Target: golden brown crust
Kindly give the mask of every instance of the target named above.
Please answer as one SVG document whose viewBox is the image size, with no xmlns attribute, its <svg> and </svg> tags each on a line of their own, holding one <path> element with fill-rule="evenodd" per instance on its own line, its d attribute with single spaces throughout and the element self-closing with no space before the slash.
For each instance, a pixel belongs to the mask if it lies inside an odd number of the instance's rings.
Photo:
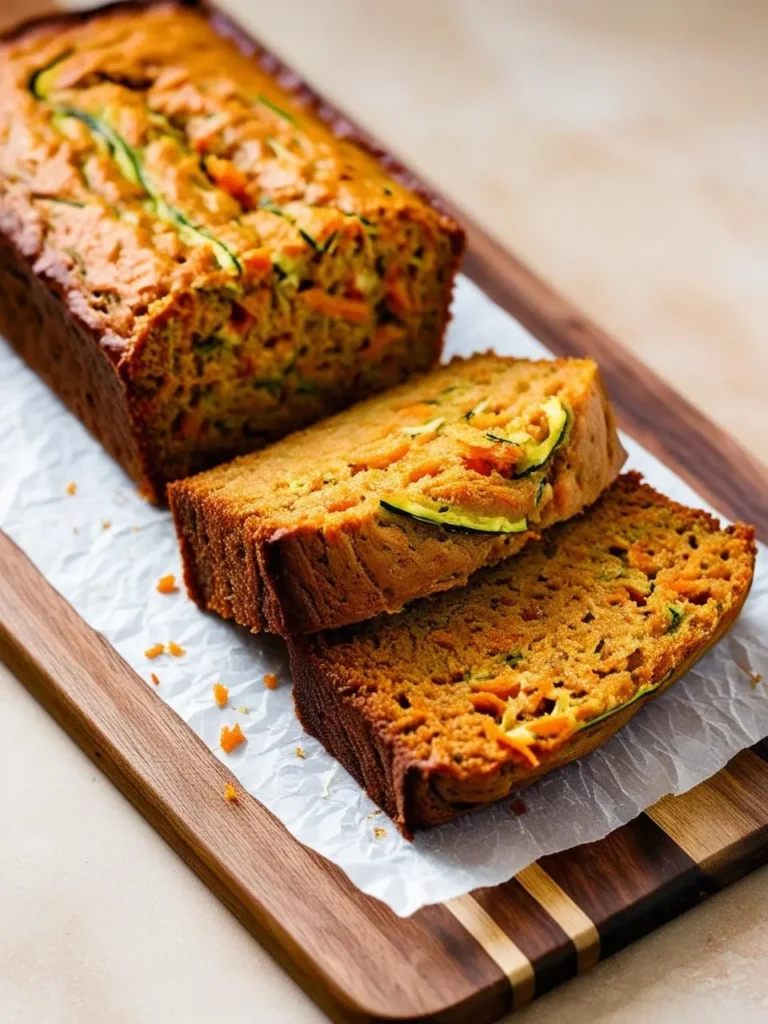
<svg viewBox="0 0 768 1024">
<path fill-rule="evenodd" d="M 464 811 L 499 799 L 604 743 L 649 699 L 668 688 L 730 628 L 742 608 L 752 580 L 756 550 L 753 529 L 739 524 L 722 531 L 710 515 L 678 506 L 627 473 L 583 518 L 552 528 L 538 548 L 531 547 L 516 560 L 514 573 L 505 567 L 482 571 L 464 591 L 421 602 L 403 615 L 290 642 L 297 711 L 303 723 L 357 777 L 405 833 L 446 821 Z M 358 737 L 353 748 L 343 739 L 349 731 Z"/>
<path fill-rule="evenodd" d="M 10 340 L 79 414 L 85 400 L 95 410 L 85 421 L 152 497 L 160 497 L 165 481 L 253 448 L 432 364 L 439 354 L 464 233 L 444 214 L 390 178 L 365 147 L 349 140 L 344 125 L 262 48 L 245 37 L 218 12 L 171 3 L 115 5 L 109 9 L 40 21 L 9 33 L 0 45 L 0 231 L 8 244 L 0 270 L 4 280 L 33 273 L 32 301 L 37 312 L 53 294 L 60 311 L 49 346 L 5 308 L 2 319 Z M 89 398 L 72 392 L 77 365 L 100 363 L 113 364 L 116 381 L 97 372 Z M 413 274 L 405 264 L 416 253 L 420 262 Z M 68 350 L 51 362 L 51 347 Z M 128 435 L 130 452 L 114 439 Z"/>
<path fill-rule="evenodd" d="M 169 497 L 181 543 L 188 589 L 198 603 L 258 632 L 300 633 L 332 628 L 400 610 L 408 601 L 464 584 L 473 572 L 517 553 L 538 532 L 583 510 L 617 477 L 624 456 L 597 369 L 590 360 L 513 360 L 487 354 L 452 363 L 244 459 L 171 486 Z M 518 479 L 513 475 L 520 448 L 492 440 L 489 432 L 515 413 L 539 420 L 542 399 L 559 394 L 570 410 L 568 437 L 540 470 Z M 395 493 L 482 515 L 528 520 L 529 531 L 515 534 L 451 532 L 384 509 L 380 502 Z"/>
</svg>

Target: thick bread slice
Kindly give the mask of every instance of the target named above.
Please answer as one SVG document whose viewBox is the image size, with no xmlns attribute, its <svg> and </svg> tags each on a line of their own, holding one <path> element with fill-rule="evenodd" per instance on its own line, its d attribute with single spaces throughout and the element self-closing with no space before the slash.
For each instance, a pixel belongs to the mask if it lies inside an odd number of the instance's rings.
<svg viewBox="0 0 768 1024">
<path fill-rule="evenodd" d="M 464 584 L 472 572 L 516 553 L 543 529 L 583 511 L 617 477 L 624 456 L 596 365 L 590 360 L 514 360 L 487 354 L 453 362 L 250 456 L 170 486 L 169 497 L 182 549 L 188 590 L 200 604 L 257 631 L 301 633 L 333 628 L 401 609 L 410 600 Z"/>
<path fill-rule="evenodd" d="M 448 821 L 464 810 L 498 800 L 554 768 L 594 750 L 625 724 L 646 700 L 670 686 L 733 625 L 751 586 L 756 551 L 753 528 L 738 524 L 723 530 L 709 514 L 679 506 L 640 481 L 638 474 L 626 474 L 583 516 L 554 528 L 512 562 L 479 573 L 467 588 L 416 604 L 400 615 L 313 637 L 295 638 L 290 644 L 297 712 L 307 731 L 318 738 L 408 836 L 416 829 Z"/>
</svg>

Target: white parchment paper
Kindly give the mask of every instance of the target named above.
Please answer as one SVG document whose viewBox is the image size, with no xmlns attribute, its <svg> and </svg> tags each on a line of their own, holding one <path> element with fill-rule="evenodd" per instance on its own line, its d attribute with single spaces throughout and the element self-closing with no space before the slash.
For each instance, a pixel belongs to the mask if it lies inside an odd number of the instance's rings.
<svg viewBox="0 0 768 1024">
<path fill-rule="evenodd" d="M 154 671 L 161 680 L 157 692 L 233 771 L 243 785 L 279 818 L 293 835 L 340 866 L 360 889 L 384 901 L 399 915 L 409 915 L 422 906 L 505 881 L 540 856 L 602 837 L 668 793 L 682 793 L 719 770 L 735 753 L 768 734 L 768 551 L 761 547 L 753 590 L 738 625 L 682 682 L 643 709 L 621 733 L 589 758 L 551 774 L 525 792 L 526 813 L 515 815 L 508 800 L 407 842 L 323 748 L 304 734 L 293 713 L 288 665 L 280 641 L 260 638 L 197 610 L 183 592 L 163 596 L 154 589 L 160 575 L 181 572 L 170 515 L 143 502 L 119 468 L 19 359 L 0 340 L 0 524 L 88 623 L 101 632 L 145 681 Z M 500 353 L 539 357 L 547 351 L 466 279 L 460 279 L 447 349 L 449 354 L 493 348 Z M 637 444 L 624 437 L 630 466 L 642 471 L 651 484 L 684 503 L 706 507 L 691 489 Z M 249 741 L 228 758 L 218 747 L 221 725 L 239 722 Z M 148 661 L 143 652 L 155 643 L 178 642 L 187 654 Z M 212 684 L 218 680 L 230 687 L 230 706 L 220 711 L 212 700 Z M 274 671 L 281 681 L 277 691 L 264 688 L 263 675 Z"/>
</svg>

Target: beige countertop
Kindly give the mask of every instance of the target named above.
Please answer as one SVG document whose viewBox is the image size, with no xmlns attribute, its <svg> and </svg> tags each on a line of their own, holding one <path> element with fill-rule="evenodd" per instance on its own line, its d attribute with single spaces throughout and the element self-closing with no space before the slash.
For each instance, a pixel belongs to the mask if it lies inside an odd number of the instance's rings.
<svg viewBox="0 0 768 1024">
<path fill-rule="evenodd" d="M 478 219 L 757 453 L 768 451 L 764 393 L 768 374 L 768 132 L 765 115 L 768 8 L 758 0 L 681 0 L 677 4 L 554 0 L 283 0 L 228 0 L 268 42 Z M 325 1019 L 0 665 L 0 933 L 0 1021 L 4 1024 L 206 1024 L 213 1020 L 306 1022 Z M 518 1022 L 586 1024 L 715 1024 L 768 1021 L 768 870 L 757 873 L 515 1016 Z M 0 22 L 32 12 L 36 0 L 2 0 Z"/>
</svg>

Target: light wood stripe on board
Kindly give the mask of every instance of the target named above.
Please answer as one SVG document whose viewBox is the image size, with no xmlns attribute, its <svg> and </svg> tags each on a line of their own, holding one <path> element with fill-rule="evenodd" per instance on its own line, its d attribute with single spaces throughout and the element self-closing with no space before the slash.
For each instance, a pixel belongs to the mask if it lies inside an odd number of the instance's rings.
<svg viewBox="0 0 768 1024">
<path fill-rule="evenodd" d="M 514 1007 L 518 1008 L 532 999 L 535 991 L 535 972 L 531 961 L 470 894 L 447 901 L 443 904 L 475 939 L 506 975 L 513 989 Z"/>
<path fill-rule="evenodd" d="M 577 959 L 579 972 L 585 971 L 596 963 L 600 955 L 600 939 L 598 930 L 594 923 L 584 911 L 538 863 L 534 863 L 516 875 L 516 880 L 541 906 L 557 923 L 573 943 L 577 953 Z"/>
<path fill-rule="evenodd" d="M 768 825 L 768 807 L 760 795 L 765 791 L 766 763 L 750 750 L 744 750 L 716 775 L 681 796 L 666 796 L 644 812 L 699 865 L 705 868 L 708 861 L 722 856 L 726 850 L 742 841 L 757 829 Z"/>
</svg>

